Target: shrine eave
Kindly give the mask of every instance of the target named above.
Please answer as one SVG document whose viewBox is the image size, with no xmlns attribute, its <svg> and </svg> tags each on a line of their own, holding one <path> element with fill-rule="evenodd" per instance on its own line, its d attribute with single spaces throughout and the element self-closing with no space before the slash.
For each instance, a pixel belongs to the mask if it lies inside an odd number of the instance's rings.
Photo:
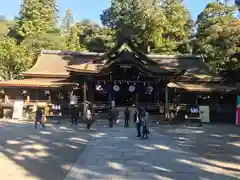
<svg viewBox="0 0 240 180">
<path fill-rule="evenodd" d="M 51 78 L 31 78 L 29 79 L 15 80 L 1 81 L 0 83 L 0 87 L 3 88 L 23 88 L 21 87 L 28 88 L 60 88 L 66 86 L 72 86 L 77 84 L 75 83 L 71 83 L 66 80 L 67 79 Z"/>
<path fill-rule="evenodd" d="M 224 93 L 222 92 L 228 93 L 235 92 L 240 90 L 239 87 L 236 86 L 236 84 L 227 85 L 216 83 L 211 82 L 207 82 L 203 83 L 204 82 L 199 83 L 181 82 L 171 82 L 167 85 L 169 88 L 173 88 L 180 89 L 184 90 L 188 92 L 193 92 L 198 93 L 196 92 L 208 93 L 219 92 Z"/>
<path fill-rule="evenodd" d="M 25 77 L 38 77 L 42 78 L 40 77 L 47 78 L 45 77 L 50 78 L 65 78 L 69 77 L 69 73 L 50 73 L 52 72 L 47 73 L 43 72 L 45 73 L 38 72 L 40 73 L 35 72 L 33 73 L 29 72 L 25 72 L 21 74 Z"/>
</svg>

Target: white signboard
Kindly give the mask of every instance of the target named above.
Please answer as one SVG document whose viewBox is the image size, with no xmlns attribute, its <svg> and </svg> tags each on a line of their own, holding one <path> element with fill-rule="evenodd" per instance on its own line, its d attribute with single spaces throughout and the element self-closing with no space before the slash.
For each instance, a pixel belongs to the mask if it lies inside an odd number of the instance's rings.
<svg viewBox="0 0 240 180">
<path fill-rule="evenodd" d="M 23 111 L 24 101 L 22 100 L 16 100 L 15 102 L 14 100 L 13 108 L 13 112 L 12 119 L 22 119 L 23 117 Z"/>
<path fill-rule="evenodd" d="M 205 123 L 210 123 L 210 113 L 209 106 L 199 106 L 200 112 L 200 117 L 202 122 Z"/>
</svg>

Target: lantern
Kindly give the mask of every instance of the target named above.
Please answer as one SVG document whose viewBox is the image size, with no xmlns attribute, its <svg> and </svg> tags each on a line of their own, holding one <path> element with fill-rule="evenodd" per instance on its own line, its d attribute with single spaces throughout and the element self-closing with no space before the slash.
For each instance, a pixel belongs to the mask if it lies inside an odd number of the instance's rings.
<svg viewBox="0 0 240 180">
<path fill-rule="evenodd" d="M 119 85 L 114 85 L 113 88 L 114 91 L 118 92 L 120 89 Z"/>
<path fill-rule="evenodd" d="M 129 89 L 128 88 L 129 92 L 134 92 L 136 88 L 134 88 L 136 87 L 132 85 L 128 87 L 130 88 Z"/>
</svg>

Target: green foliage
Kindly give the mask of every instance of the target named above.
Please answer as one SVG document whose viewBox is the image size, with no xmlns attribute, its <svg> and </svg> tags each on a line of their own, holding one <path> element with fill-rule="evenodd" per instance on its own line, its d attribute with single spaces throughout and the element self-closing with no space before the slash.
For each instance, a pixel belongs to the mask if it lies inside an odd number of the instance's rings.
<svg viewBox="0 0 240 180">
<path fill-rule="evenodd" d="M 69 31 L 66 37 L 66 45 L 68 50 L 71 51 L 87 51 L 85 46 L 81 44 L 80 43 L 80 36 L 79 38 L 80 30 L 76 27 L 78 26 L 72 26 Z"/>
<path fill-rule="evenodd" d="M 163 0 L 160 6 L 164 16 L 166 20 L 162 35 L 162 40 L 161 42 L 157 44 L 155 51 L 156 52 L 160 53 L 165 52 L 165 53 L 170 52 L 189 53 L 190 51 L 189 40 L 193 34 L 193 21 L 191 20 L 189 11 L 183 5 L 181 0 Z"/>
<path fill-rule="evenodd" d="M 202 13 L 198 16 L 197 23 L 197 37 L 195 45 L 195 52 L 204 54 L 206 56 L 209 63 L 213 69 L 217 72 L 230 69 L 235 70 L 240 70 L 240 62 L 235 61 L 231 61 L 230 57 L 234 52 L 239 52 L 240 38 L 240 22 L 234 15 L 237 10 L 235 6 L 230 5 L 227 3 L 213 2 L 208 4 Z"/>
<path fill-rule="evenodd" d="M 41 49 L 78 51 L 105 52 L 112 48 L 119 38 L 132 36 L 137 43 L 139 49 L 147 53 L 150 45 L 150 51 L 155 53 L 168 54 L 172 54 L 191 53 L 192 48 L 195 54 L 196 53 L 205 55 L 210 66 L 218 72 L 225 70 L 240 70 L 240 63 L 238 59 L 229 57 L 233 54 L 240 51 L 240 20 L 235 15 L 237 8 L 226 1 L 220 0 L 209 3 L 203 11 L 198 17 L 195 29 L 188 10 L 184 6 L 181 0 L 112 0 L 111 5 L 108 9 L 104 10 L 100 17 L 103 25 L 103 27 L 88 20 L 74 23 L 71 9 L 67 9 L 65 16 L 62 20 L 62 26 L 58 29 L 58 21 L 56 0 L 23 0 L 19 16 L 14 23 L 6 20 L 4 16 L 0 16 L 0 76 L 4 79 L 20 78 L 20 72 L 27 70 L 32 64 Z"/>
<path fill-rule="evenodd" d="M 149 44 L 152 44 L 154 52 L 176 52 L 180 51 L 180 52 L 184 53 L 188 51 L 187 46 L 185 45 L 189 38 L 192 34 L 192 25 L 190 20 L 190 16 L 188 11 L 183 5 L 180 0 L 164 0 L 160 1 L 154 0 L 113 0 L 110 8 L 106 9 L 101 16 L 102 24 L 116 30 L 118 34 L 125 36 L 131 35 L 136 39 L 140 46 L 140 48 L 146 52 Z"/>
<path fill-rule="evenodd" d="M 56 32 L 57 16 L 56 14 L 57 10 L 56 4 L 55 0 L 50 0 L 46 1 L 40 0 L 24 0 L 21 9 L 19 16 L 16 23 L 16 32 L 20 37 L 24 38 L 28 36 L 31 36 L 37 33 L 45 32 L 49 33 Z"/>
<path fill-rule="evenodd" d="M 41 49 L 56 50 L 64 50 L 66 49 L 66 45 L 64 41 L 65 40 L 64 37 L 56 34 L 54 34 L 42 32 L 42 33 L 35 34 L 24 39 L 21 44 L 30 50 L 35 54 L 38 54 Z"/>
<path fill-rule="evenodd" d="M 0 75 L 2 79 L 7 80 L 15 79 L 20 77 L 20 73 L 28 69 L 32 64 L 32 54 L 25 46 L 19 45 L 18 46 L 15 39 L 6 37 L 0 43 Z"/>
<path fill-rule="evenodd" d="M 76 27 L 78 28 L 78 34 L 80 42 L 80 44 L 83 50 L 86 50 L 92 52 L 105 52 L 114 46 L 115 39 L 115 35 L 114 31 L 109 28 L 105 27 L 101 27 L 98 25 L 88 20 L 84 20 L 84 21 L 76 23 Z"/>
</svg>

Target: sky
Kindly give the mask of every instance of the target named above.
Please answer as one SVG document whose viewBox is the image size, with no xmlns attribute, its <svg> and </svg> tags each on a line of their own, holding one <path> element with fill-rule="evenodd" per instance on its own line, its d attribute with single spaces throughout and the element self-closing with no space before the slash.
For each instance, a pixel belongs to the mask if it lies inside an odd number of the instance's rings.
<svg viewBox="0 0 240 180">
<path fill-rule="evenodd" d="M 59 11 L 59 15 L 60 17 L 64 16 L 65 9 L 68 8 L 72 9 L 75 21 L 79 21 L 84 19 L 88 19 L 94 21 L 92 22 L 100 23 L 100 15 L 104 9 L 108 8 L 110 5 L 111 0 L 57 0 Z M 0 7 L 0 14 L 4 14 L 7 18 L 12 19 L 16 16 L 17 16 L 20 8 L 20 6 L 23 0 L 0 0 L 2 1 Z M 186 6 L 190 11 L 193 19 L 196 20 L 197 16 L 204 8 L 207 4 L 209 2 L 214 1 L 212 0 L 184 0 L 184 3 Z"/>
</svg>

